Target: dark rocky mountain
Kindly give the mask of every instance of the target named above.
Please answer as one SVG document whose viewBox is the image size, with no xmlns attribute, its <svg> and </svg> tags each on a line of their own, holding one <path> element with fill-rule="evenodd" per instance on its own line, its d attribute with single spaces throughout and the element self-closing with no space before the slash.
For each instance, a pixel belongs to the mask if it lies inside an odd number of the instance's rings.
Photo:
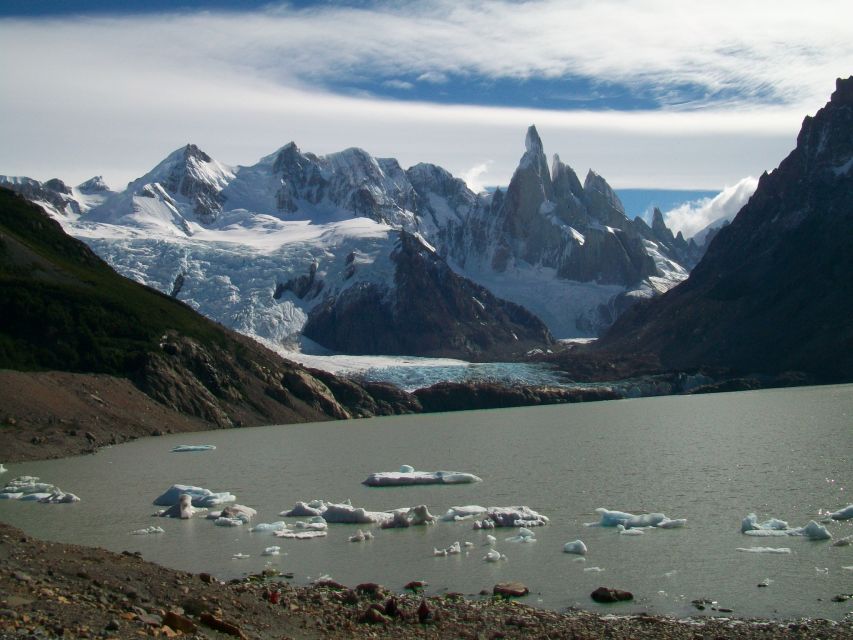
<svg viewBox="0 0 853 640">
<path fill-rule="evenodd" d="M 56 371 L 90 374 L 85 383 L 95 389 L 116 388 L 108 379 L 123 379 L 159 405 L 165 416 L 171 410 L 173 422 L 187 416 L 197 419 L 195 429 L 308 421 L 419 410 L 416 400 L 382 385 L 361 385 L 323 375 L 343 395 L 339 399 L 328 384 L 303 367 L 283 359 L 255 342 L 207 319 L 171 297 L 119 276 L 84 244 L 66 235 L 59 225 L 42 210 L 7 189 L 0 191 L 0 369 L 35 372 Z M 26 400 L 33 405 L 50 403 L 43 387 L 29 386 L 35 395 Z M 9 407 L 12 401 L 5 396 L 13 386 L 0 384 L 0 407 Z M 95 393 L 101 405 L 123 402 L 121 398 L 102 397 Z M 120 424 L 113 425 L 119 434 L 124 427 Z M 122 386 L 120 397 L 129 392 Z"/>
<path fill-rule="evenodd" d="M 382 283 L 364 282 L 346 289 L 337 297 L 330 297 L 311 311 L 304 335 L 331 349 L 347 353 L 462 357 L 472 360 L 500 360 L 519 357 L 529 350 L 548 348 L 554 342 L 546 326 L 535 316 L 522 307 L 498 298 L 482 287 L 454 273 L 443 259 L 417 236 L 400 230 L 397 243 L 390 257 L 394 267 L 393 287 Z"/>
<path fill-rule="evenodd" d="M 619 354 L 652 353 L 666 369 L 714 367 L 737 373 L 776 374 L 787 371 L 801 371 L 823 381 L 853 380 L 853 167 L 853 77 L 839 80 L 830 101 L 814 116 L 805 118 L 794 149 L 771 174 L 762 175 L 756 192 L 731 223 L 720 230 L 687 280 L 660 298 L 632 309 L 619 319 L 595 350 Z"/>
</svg>

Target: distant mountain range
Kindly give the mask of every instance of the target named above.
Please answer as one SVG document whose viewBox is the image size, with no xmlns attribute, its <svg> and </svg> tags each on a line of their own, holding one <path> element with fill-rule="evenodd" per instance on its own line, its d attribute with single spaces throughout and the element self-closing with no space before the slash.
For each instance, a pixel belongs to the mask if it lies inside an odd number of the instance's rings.
<svg viewBox="0 0 853 640">
<path fill-rule="evenodd" d="M 532 349 L 547 350 L 555 337 L 595 336 L 635 301 L 660 294 L 684 279 L 702 252 L 696 244 L 670 232 L 658 210 L 652 225 L 627 217 L 619 198 L 602 177 L 590 171 L 582 185 L 575 172 L 555 155 L 550 169 L 537 131 L 530 126 L 522 159 L 507 189 L 476 195 L 460 180 L 436 165 L 418 164 L 404 171 L 394 159 L 373 158 L 360 148 L 323 156 L 303 152 L 291 142 L 252 166 L 226 167 L 193 145 L 181 147 L 121 192 L 110 192 L 98 177 L 72 188 L 57 179 L 42 183 L 28 178 L 0 177 L 1 183 L 44 207 L 73 235 L 82 239 L 121 273 L 186 302 L 209 317 L 275 347 L 307 338 L 327 348 L 342 352 L 454 356 L 477 360 L 519 358 Z M 431 276 L 420 278 L 424 266 Z"/>
</svg>

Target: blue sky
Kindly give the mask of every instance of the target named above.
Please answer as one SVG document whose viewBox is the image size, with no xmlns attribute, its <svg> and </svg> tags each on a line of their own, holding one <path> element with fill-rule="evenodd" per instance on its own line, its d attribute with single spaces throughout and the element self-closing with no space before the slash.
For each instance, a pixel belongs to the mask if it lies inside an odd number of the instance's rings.
<svg viewBox="0 0 853 640">
<path fill-rule="evenodd" d="M 570 0 L 420 0 L 339 2 L 213 2 L 198 0 L 141 2 L 6 0 L 0 3 L 0 136 L 0 173 L 79 181 L 99 173 L 116 187 L 145 172 L 170 151 L 190 141 L 227 164 L 249 164 L 293 139 L 303 149 L 322 154 L 357 145 L 378 156 L 395 156 L 405 167 L 420 161 L 438 163 L 475 186 L 507 183 L 520 157 L 527 125 L 536 123 L 548 154 L 556 152 L 582 176 L 591 167 L 617 188 L 720 190 L 775 167 L 793 146 L 802 118 L 825 104 L 837 78 L 853 71 L 853 10 L 847 0 L 810 3 L 778 1 Z"/>
</svg>

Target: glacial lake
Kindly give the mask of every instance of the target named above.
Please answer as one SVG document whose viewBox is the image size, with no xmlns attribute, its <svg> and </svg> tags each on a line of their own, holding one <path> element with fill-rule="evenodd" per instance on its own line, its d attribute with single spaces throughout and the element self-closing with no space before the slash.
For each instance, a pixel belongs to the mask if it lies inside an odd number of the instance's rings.
<svg viewBox="0 0 853 640">
<path fill-rule="evenodd" d="M 660 397 L 569 405 L 398 417 L 233 430 L 152 438 L 102 450 L 94 456 L 9 465 L 1 480 L 32 474 L 81 496 L 82 502 L 67 506 L 0 500 L 0 519 L 39 537 L 121 550 L 139 550 L 146 559 L 179 569 L 211 572 L 223 580 L 263 570 L 267 565 L 294 574 L 293 582 L 305 584 L 324 574 L 349 585 L 372 580 L 398 590 L 409 580 L 427 580 L 429 595 L 453 590 L 473 596 L 501 581 L 518 580 L 531 587 L 528 604 L 560 610 L 573 606 L 616 613 L 647 612 L 677 615 L 729 615 L 778 618 L 817 617 L 839 619 L 853 611 L 853 601 L 831 602 L 834 595 L 853 592 L 853 547 L 797 537 L 757 538 L 740 533 L 741 518 L 754 511 L 761 521 L 776 516 L 798 527 L 853 502 L 853 385 L 846 385 L 708 395 Z M 259 510 L 255 522 L 273 522 L 296 502 L 320 498 L 377 510 L 425 504 L 438 516 L 454 505 L 527 505 L 550 518 L 550 524 L 535 529 L 536 543 L 505 542 L 516 530 L 477 531 L 466 521 L 375 532 L 375 539 L 361 544 L 347 541 L 361 526 L 331 524 L 326 539 L 284 540 L 243 527 L 225 528 L 199 517 L 186 521 L 152 517 L 152 501 L 174 482 L 235 493 L 239 502 Z M 450 469 L 478 474 L 484 482 L 464 485 L 369 488 L 360 483 L 373 471 L 396 471 L 402 463 L 423 470 Z M 659 512 L 687 520 L 687 527 L 627 536 L 612 528 L 584 526 L 597 520 L 596 507 L 640 513 Z M 609 606 L 595 605 L 588 596 L 598 585 L 626 589 L 635 593 L 635 602 Z M 484 563 L 486 533 L 494 533 L 506 562 Z M 460 555 L 435 557 L 432 549 L 449 547 L 455 540 L 476 545 Z M 564 543 L 581 538 L 590 549 L 584 560 L 562 552 Z M 690 601 L 703 597 L 735 613 L 697 612 Z M 176 444 L 216 444 L 216 451 L 170 454 Z M 853 520 L 826 524 L 835 539 L 853 535 Z M 788 547 L 791 554 L 739 552 L 749 547 Z M 152 525 L 163 526 L 165 534 L 138 536 L 129 532 Z M 261 557 L 262 549 L 281 545 L 281 557 Z M 250 554 L 249 559 L 231 559 L 234 553 Z"/>
</svg>

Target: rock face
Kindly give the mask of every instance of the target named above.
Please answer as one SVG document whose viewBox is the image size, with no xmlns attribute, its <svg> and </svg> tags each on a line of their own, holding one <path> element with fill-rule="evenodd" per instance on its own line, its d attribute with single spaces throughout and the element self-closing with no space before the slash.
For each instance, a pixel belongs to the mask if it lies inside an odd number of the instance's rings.
<svg viewBox="0 0 853 640">
<path fill-rule="evenodd" d="M 26 177 L 0 176 L 0 186 L 13 190 L 31 201 L 48 205 L 60 215 L 78 215 L 82 212 L 80 205 L 73 197 L 72 190 L 62 181 L 56 178 L 43 182 Z"/>
<path fill-rule="evenodd" d="M 623 353 L 643 351 L 654 353 L 665 367 L 684 369 L 705 365 L 741 372 L 775 373 L 800 370 L 823 380 L 853 380 L 853 268 L 853 77 L 839 81 L 829 103 L 813 117 L 805 117 L 795 148 L 773 173 L 762 175 L 756 192 L 731 223 L 720 230 L 687 281 L 652 303 L 634 308 L 617 322 L 598 348 Z"/>
<path fill-rule="evenodd" d="M 394 271 L 393 288 L 380 284 L 365 283 L 349 288 L 335 298 L 328 298 L 311 312 L 303 334 L 332 349 L 349 353 L 372 354 L 412 354 L 432 356 L 461 356 L 473 360 L 496 359 L 521 355 L 531 348 L 551 345 L 550 332 L 540 320 L 520 306 L 498 299 L 485 289 L 455 274 L 434 250 L 414 235 L 401 230 L 397 244 L 391 255 Z"/>
</svg>

